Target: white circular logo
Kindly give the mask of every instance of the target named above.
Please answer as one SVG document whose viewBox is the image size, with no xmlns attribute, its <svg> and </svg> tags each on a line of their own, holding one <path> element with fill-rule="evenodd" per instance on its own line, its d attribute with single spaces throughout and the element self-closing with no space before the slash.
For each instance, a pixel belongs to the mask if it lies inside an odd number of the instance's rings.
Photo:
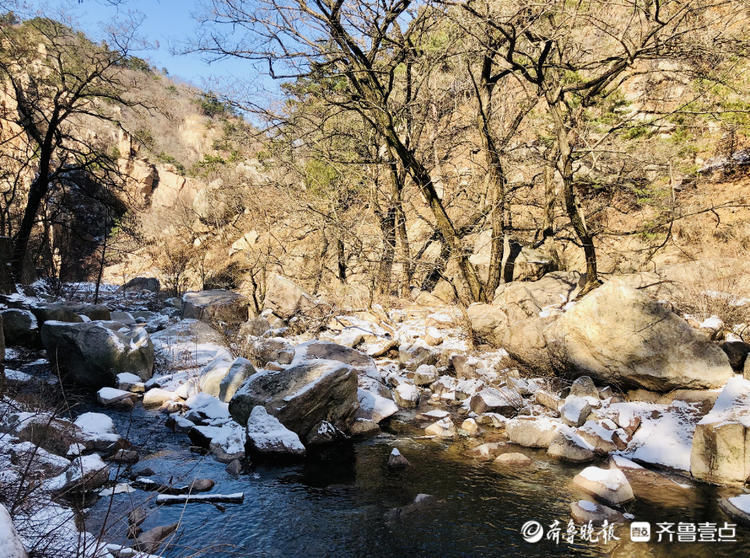
<svg viewBox="0 0 750 558">
<path fill-rule="evenodd" d="M 522 536 L 526 542 L 533 543 L 537 543 L 542 539 L 543 535 L 543 528 L 541 524 L 537 521 L 532 520 L 525 522 L 521 528 L 521 532 Z"/>
</svg>

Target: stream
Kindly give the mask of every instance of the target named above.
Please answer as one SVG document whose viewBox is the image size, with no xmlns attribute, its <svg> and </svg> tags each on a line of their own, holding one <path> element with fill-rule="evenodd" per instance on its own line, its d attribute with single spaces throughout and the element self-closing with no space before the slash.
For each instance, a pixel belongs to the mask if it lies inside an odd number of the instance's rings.
<svg viewBox="0 0 750 558">
<path fill-rule="evenodd" d="M 107 410 L 121 434 L 133 441 L 142 458 L 134 469 L 152 468 L 156 480 L 183 484 L 195 478 L 215 479 L 214 493 L 245 492 L 243 504 L 222 504 L 223 510 L 208 502 L 156 507 L 153 492 L 136 491 L 98 499 L 86 516 L 86 529 L 97 533 L 106 519 L 106 540 L 126 543 L 127 512 L 142 503 L 148 514 L 143 530 L 180 521 L 180 528 L 164 557 L 209 556 L 213 557 L 260 556 L 588 556 L 721 557 L 750 555 L 750 530 L 737 525 L 736 542 L 631 543 L 627 525 L 616 527 L 617 541 L 569 543 L 563 540 L 570 515 L 569 503 L 585 496 L 575 491 L 568 482 L 583 468 L 548 460 L 544 452 L 521 450 L 535 459 L 535 465 L 519 470 L 503 470 L 490 463 L 475 462 L 462 455 L 461 444 L 419 440 L 386 432 L 374 438 L 348 446 L 332 448 L 325 454 L 298 465 L 255 465 L 238 477 L 232 477 L 213 456 L 191 452 L 186 434 L 175 434 L 164 426 L 166 415 L 137 407 L 132 413 Z M 627 508 L 640 521 L 661 522 L 733 522 L 718 507 L 719 488 L 696 484 L 690 506 L 653 502 L 638 499 Z M 528 520 L 537 520 L 546 528 L 557 519 L 562 529 L 560 543 L 544 538 L 536 544 L 524 542 L 519 529 Z M 404 471 L 389 471 L 385 464 L 392 448 L 397 446 L 413 465 Z M 411 504 L 418 493 L 434 496 L 429 502 L 405 508 L 399 513 L 390 510 Z M 103 410 L 94 404 L 80 412 Z"/>
</svg>

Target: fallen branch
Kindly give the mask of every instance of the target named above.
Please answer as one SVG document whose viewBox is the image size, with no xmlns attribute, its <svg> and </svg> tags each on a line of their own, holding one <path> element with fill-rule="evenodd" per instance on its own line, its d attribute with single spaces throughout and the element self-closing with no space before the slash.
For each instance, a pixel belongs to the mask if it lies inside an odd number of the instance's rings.
<svg viewBox="0 0 750 558">
<path fill-rule="evenodd" d="M 242 503 L 244 500 L 244 492 L 229 494 L 200 494 L 196 495 L 192 494 L 180 495 L 159 495 L 156 499 L 156 504 L 169 504 L 192 503 Z"/>
</svg>

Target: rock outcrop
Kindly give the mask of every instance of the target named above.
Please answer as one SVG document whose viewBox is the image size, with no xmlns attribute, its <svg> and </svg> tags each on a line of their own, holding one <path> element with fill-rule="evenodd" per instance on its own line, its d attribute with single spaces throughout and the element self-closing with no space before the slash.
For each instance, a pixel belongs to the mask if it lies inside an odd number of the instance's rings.
<svg viewBox="0 0 750 558">
<path fill-rule="evenodd" d="M 38 346 L 40 342 L 38 322 L 36 318 L 32 312 L 28 310 L 11 308 L 0 311 L 2 316 L 5 341 L 9 346 L 17 345 L 32 348 Z"/>
<path fill-rule="evenodd" d="M 42 327 L 41 337 L 50 361 L 59 365 L 61 370 L 77 384 L 96 389 L 107 386 L 114 386 L 118 373 L 129 372 L 137 375 L 144 380 L 149 379 L 153 373 L 154 359 L 154 347 L 145 329 L 141 327 L 129 327 L 117 322 L 100 322 L 70 323 L 54 321 L 46 321 Z"/>
<path fill-rule="evenodd" d="M 722 387 L 733 374 L 726 354 L 668 308 L 617 280 L 612 280 L 585 296 L 563 315 L 558 322 L 555 333 L 555 352 L 560 366 L 577 374 L 586 373 L 605 382 L 663 392 L 679 388 L 708 389 Z"/>
<path fill-rule="evenodd" d="M 302 312 L 314 306 L 313 297 L 307 293 L 292 281 L 284 276 L 278 274 L 274 274 L 268 279 L 264 304 L 265 308 L 272 310 L 274 314 L 283 319 L 288 320 L 300 312 Z"/>
<path fill-rule="evenodd" d="M 238 325 L 247 321 L 249 300 L 241 294 L 226 290 L 217 289 L 211 290 L 185 293 L 182 298 L 183 304 L 182 310 L 184 318 L 197 319 L 209 323 L 216 323 L 221 322 L 232 325 Z"/>
<path fill-rule="evenodd" d="M 229 410 L 234 420 L 245 426 L 254 407 L 261 405 L 270 413 L 278 418 L 283 425 L 298 434 L 305 444 L 314 440 L 323 423 L 328 423 L 341 432 L 348 432 L 358 407 L 357 392 L 357 375 L 353 368 L 340 362 L 325 360 L 314 360 L 292 366 L 280 371 L 262 371 L 250 377 L 239 389 L 229 403 Z"/>
<path fill-rule="evenodd" d="M 36 317 L 41 327 L 46 321 L 75 322 L 81 322 L 86 321 L 80 316 L 85 316 L 91 320 L 102 320 L 107 321 L 111 319 L 110 309 L 105 306 L 100 304 L 96 305 L 94 304 L 67 302 L 56 302 L 36 305 L 30 308 Z"/>
</svg>

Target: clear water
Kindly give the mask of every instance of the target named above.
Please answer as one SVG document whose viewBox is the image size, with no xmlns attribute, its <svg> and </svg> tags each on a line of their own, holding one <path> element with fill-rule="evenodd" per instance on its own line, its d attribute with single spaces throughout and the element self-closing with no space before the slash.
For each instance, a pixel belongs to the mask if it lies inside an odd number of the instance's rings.
<svg viewBox="0 0 750 558">
<path fill-rule="evenodd" d="M 750 555 L 750 531 L 738 526 L 736 543 L 630 543 L 627 528 L 622 526 L 614 533 L 622 538 L 614 543 L 556 544 L 546 539 L 534 544 L 524 542 L 519 532 L 522 523 L 533 519 L 547 525 L 557 519 L 565 526 L 569 518 L 569 503 L 581 497 L 568 482 L 581 468 L 547 461 L 543 452 L 535 453 L 536 466 L 513 472 L 463 458 L 460 446 L 386 435 L 346 448 L 337 448 L 328 455 L 304 464 L 282 467 L 261 465 L 234 479 L 211 457 L 189 452 L 186 435 L 171 433 L 164 425 L 165 416 L 137 409 L 131 416 L 122 413 L 114 416 L 122 433 L 128 429 L 143 458 L 134 468 L 151 467 L 160 479 L 179 483 L 203 476 L 216 480 L 215 493 L 245 492 L 243 505 L 223 504 L 224 511 L 208 503 L 156 507 L 153 493 L 139 491 L 100 499 L 88 513 L 86 529 L 96 532 L 107 518 L 107 540 L 126 542 L 124 518 L 133 506 L 143 504 L 149 513 L 143 529 L 181 521 L 178 535 L 163 555 L 167 557 L 200 556 L 222 557 L 355 556 L 379 557 L 408 556 L 592 556 L 717 557 Z M 657 493 L 651 501 L 639 500 L 628 508 L 639 520 L 676 522 L 731 521 L 717 506 L 718 489 L 699 485 L 690 504 L 661 503 Z M 390 472 L 385 464 L 392 447 L 398 447 L 413 465 L 403 472 Z M 410 504 L 419 493 L 434 495 L 435 500 L 393 520 L 390 510 Z"/>
</svg>

